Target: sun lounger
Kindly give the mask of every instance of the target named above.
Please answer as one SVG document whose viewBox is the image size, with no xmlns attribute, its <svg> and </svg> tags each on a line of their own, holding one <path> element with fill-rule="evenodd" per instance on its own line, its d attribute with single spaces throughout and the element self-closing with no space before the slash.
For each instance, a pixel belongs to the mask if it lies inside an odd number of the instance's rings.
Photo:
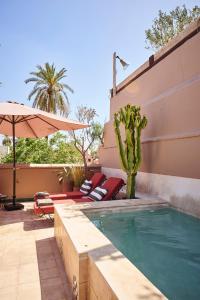
<svg viewBox="0 0 200 300">
<path fill-rule="evenodd" d="M 79 191 L 73 191 L 75 192 L 70 192 L 58 194 L 47 194 L 46 197 L 44 193 L 44 197 L 42 197 L 42 193 L 39 193 L 41 192 L 35 194 L 34 197 L 35 200 L 43 198 L 47 197 L 53 200 L 58 200 L 69 199 L 80 198 L 87 195 Z M 105 175 L 99 172 L 98 172 L 94 174 L 90 180 L 92 181 L 92 186 L 91 190 L 92 190 L 97 186 L 101 185 L 104 180 L 106 179 Z"/>
<path fill-rule="evenodd" d="M 114 200 L 116 195 L 123 186 L 125 184 L 123 180 L 121 178 L 111 177 L 109 179 L 105 181 L 101 187 L 107 190 L 107 194 L 103 197 L 101 201 L 103 201 Z M 79 203 L 92 202 L 94 201 L 87 196 L 83 196 L 85 197 L 75 199 L 71 199 L 67 200 L 68 199 L 57 200 L 53 200 L 54 204 L 67 204 L 69 205 Z M 52 205 L 50 205 L 39 207 L 37 201 L 35 201 L 34 206 L 34 210 L 35 214 L 50 214 L 54 213 L 54 206 Z"/>
</svg>

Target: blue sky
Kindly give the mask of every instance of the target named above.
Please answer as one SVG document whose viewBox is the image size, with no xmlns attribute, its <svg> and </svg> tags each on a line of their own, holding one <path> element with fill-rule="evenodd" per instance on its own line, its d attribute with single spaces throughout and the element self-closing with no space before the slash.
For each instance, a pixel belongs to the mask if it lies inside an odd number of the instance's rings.
<svg viewBox="0 0 200 300">
<path fill-rule="evenodd" d="M 0 14 L 0 26 L 1 30 L 0 39 L 0 80 L 3 84 L 0 88 L 0 101 L 13 100 L 31 105 L 27 98 L 33 85 L 25 85 L 24 80 L 29 77 L 29 72 L 35 70 L 35 65 L 54 62 L 58 68 L 66 67 L 68 74 L 66 81 L 74 90 L 75 94 L 68 93 L 73 117 L 73 112 L 77 105 L 83 104 L 95 108 L 102 122 L 109 119 L 109 90 L 112 86 L 112 53 L 115 52 L 131 64 L 125 73 L 118 64 L 118 82 L 122 80 L 133 71 L 151 55 L 151 51 L 145 49 L 145 30 L 151 26 L 153 20 L 157 15 L 159 9 L 167 11 L 185 3 L 188 8 L 200 4 L 200 1 L 187 0 L 183 1 L 171 0 L 120 0 L 76 0 L 72 1 L 62 0 L 2 0 Z"/>
</svg>

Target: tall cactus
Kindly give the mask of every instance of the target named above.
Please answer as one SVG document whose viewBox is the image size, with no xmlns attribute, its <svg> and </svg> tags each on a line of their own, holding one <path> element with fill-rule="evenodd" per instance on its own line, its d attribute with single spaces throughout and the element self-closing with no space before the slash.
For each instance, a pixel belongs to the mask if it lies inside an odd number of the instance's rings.
<svg viewBox="0 0 200 300">
<path fill-rule="evenodd" d="M 142 129 L 146 127 L 147 123 L 147 119 L 145 116 L 141 117 L 140 112 L 140 106 L 132 106 L 128 104 L 123 108 L 120 109 L 119 112 L 114 114 L 114 126 L 116 138 L 117 143 L 120 156 L 121 164 L 123 169 L 127 175 L 127 199 L 135 198 L 135 178 L 138 170 L 141 163 L 141 133 Z M 123 144 L 120 129 L 120 125 L 123 124 L 125 129 L 125 140 Z"/>
</svg>

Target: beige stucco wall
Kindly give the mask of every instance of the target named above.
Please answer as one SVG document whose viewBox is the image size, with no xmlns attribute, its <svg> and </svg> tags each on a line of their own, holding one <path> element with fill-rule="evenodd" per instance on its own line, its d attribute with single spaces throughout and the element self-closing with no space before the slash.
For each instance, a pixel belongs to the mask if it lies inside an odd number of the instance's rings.
<svg viewBox="0 0 200 300">
<path fill-rule="evenodd" d="M 103 167 L 114 168 L 120 168 L 120 164 L 115 142 L 115 138 L 113 128 L 113 116 L 119 109 L 128 103 L 141 106 L 142 114 L 146 115 L 148 119 L 148 125 L 142 134 L 142 142 L 143 160 L 140 171 L 148 173 L 162 174 L 176 176 L 192 178 L 200 178 L 200 61 L 199 57 L 200 49 L 200 32 L 199 32 L 154 66 L 119 92 L 116 96 L 112 97 L 110 101 L 110 120 L 105 126 L 105 141 L 104 146 L 100 150 L 100 162 Z M 118 90 L 139 71 L 137 69 L 131 76 L 118 86 Z M 148 63 L 141 67 L 144 68 Z"/>
<path fill-rule="evenodd" d="M 38 191 L 45 191 L 58 193 L 61 192 L 61 186 L 58 182 L 58 179 L 56 173 L 60 169 L 56 168 L 21 168 L 17 170 L 16 183 L 16 193 L 17 197 L 21 198 L 30 198 Z M 1 193 L 11 196 L 12 194 L 12 169 L 0 169 L 0 189 Z"/>
</svg>

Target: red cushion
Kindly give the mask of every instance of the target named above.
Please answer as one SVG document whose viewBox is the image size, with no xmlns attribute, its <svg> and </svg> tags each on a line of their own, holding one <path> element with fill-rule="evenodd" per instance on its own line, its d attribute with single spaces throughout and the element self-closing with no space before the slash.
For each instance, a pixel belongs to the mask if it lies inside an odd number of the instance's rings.
<svg viewBox="0 0 200 300">
<path fill-rule="evenodd" d="M 62 194 L 55 194 L 49 195 L 49 199 L 50 198 L 53 200 L 71 199 L 78 198 L 80 198 L 85 195 L 83 193 L 79 191 L 74 191 L 76 192 L 69 192 Z"/>
<path fill-rule="evenodd" d="M 105 181 L 103 185 L 101 187 L 106 189 L 108 191 L 104 198 L 100 201 L 99 202 L 103 201 L 112 200 L 118 191 L 122 188 L 125 183 L 124 183 L 123 179 L 115 177 L 110 177 L 109 179 Z M 85 198 L 75 199 L 72 200 L 77 203 L 89 202 L 93 202 L 94 201 L 87 197 L 83 197 Z"/>
<path fill-rule="evenodd" d="M 74 202 L 79 203 L 89 202 L 93 202 L 94 201 L 88 198 L 89 197 L 86 197 L 78 199 L 73 199 Z"/>
<path fill-rule="evenodd" d="M 98 186 L 100 186 L 102 182 L 106 179 L 105 175 L 103 173 L 97 172 L 98 173 L 94 173 L 94 174 L 91 178 L 90 180 L 92 181 L 92 189 L 93 189 Z"/>
<path fill-rule="evenodd" d="M 109 200 L 113 199 L 113 198 L 119 190 L 123 187 L 124 183 L 124 181 L 120 178 L 114 177 L 110 177 L 102 186 L 102 188 L 105 188 L 108 192 L 102 200 L 103 201 Z"/>
<path fill-rule="evenodd" d="M 50 198 L 53 200 L 71 199 L 78 199 L 86 195 L 84 195 L 84 194 L 79 191 L 74 191 L 76 192 L 71 192 L 56 194 L 51 194 L 47 197 Z M 97 172 L 92 176 L 90 180 L 92 181 L 92 188 L 93 190 L 96 186 L 100 186 L 101 184 L 105 179 L 106 178 L 105 175 L 99 172 Z M 37 195 L 36 196 L 35 194 L 34 199 L 37 200 Z"/>
<path fill-rule="evenodd" d="M 34 213 L 37 214 L 49 214 L 54 213 L 54 206 L 44 206 L 41 208 L 38 206 L 36 202 L 34 204 Z"/>
<path fill-rule="evenodd" d="M 74 200 L 68 199 L 56 200 L 55 199 L 54 204 L 61 204 L 72 205 L 81 202 L 81 203 L 86 202 L 91 202 L 93 201 L 88 198 L 82 198 L 78 199 L 72 199 Z M 34 213 L 37 214 L 50 214 L 54 213 L 54 206 L 47 206 L 39 207 L 35 201 L 34 206 Z"/>
</svg>

